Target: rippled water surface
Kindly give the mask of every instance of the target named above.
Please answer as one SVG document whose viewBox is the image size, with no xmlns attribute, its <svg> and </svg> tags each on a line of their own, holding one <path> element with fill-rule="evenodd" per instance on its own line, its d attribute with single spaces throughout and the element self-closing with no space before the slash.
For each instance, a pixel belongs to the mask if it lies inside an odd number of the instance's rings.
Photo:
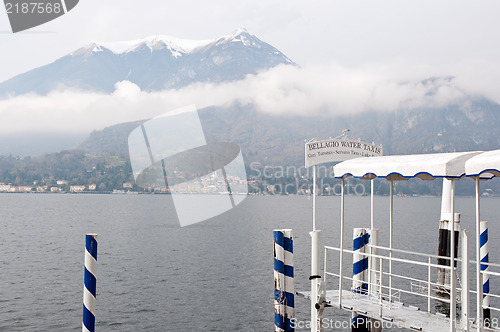
<svg viewBox="0 0 500 332">
<path fill-rule="evenodd" d="M 308 290 L 311 216 L 311 200 L 304 196 L 250 196 L 233 210 L 210 220 L 183 228 L 179 227 L 170 197 L 162 195 L 2 194 L 0 198 L 0 331 L 75 331 L 81 328 L 83 280 L 84 235 L 89 232 L 99 234 L 97 289 L 96 329 L 102 331 L 273 331 L 273 273 L 272 230 L 276 228 L 292 228 L 294 232 L 296 290 Z M 430 253 L 436 253 L 440 198 L 399 198 L 395 200 L 395 246 Z M 318 228 L 323 231 L 322 243 L 337 245 L 340 198 L 336 197 L 318 197 Z M 346 240 L 352 235 L 352 227 L 369 227 L 369 197 L 346 197 Z M 387 241 L 388 197 L 376 197 L 376 226 L 381 229 L 381 241 Z M 457 208 L 462 214 L 462 226 L 471 230 L 473 236 L 474 198 L 457 198 Z M 499 234 L 496 209 L 499 199 L 484 199 L 483 204 L 483 219 L 490 220 L 490 234 Z M 297 298 L 297 318 L 305 320 L 309 315 L 309 302 Z M 350 314 L 327 310 L 326 314 L 337 319 L 350 319 Z M 497 247 L 492 247 L 490 256 L 495 257 Z"/>
</svg>

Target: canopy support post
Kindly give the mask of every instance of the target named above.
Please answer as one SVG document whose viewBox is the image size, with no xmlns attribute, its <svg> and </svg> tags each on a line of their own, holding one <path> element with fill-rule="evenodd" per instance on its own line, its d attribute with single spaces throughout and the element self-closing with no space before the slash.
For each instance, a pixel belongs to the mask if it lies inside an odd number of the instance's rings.
<svg viewBox="0 0 500 332">
<path fill-rule="evenodd" d="M 451 179 L 451 216 L 450 247 L 450 265 L 451 269 L 450 274 L 450 331 L 454 332 L 456 327 L 456 286 L 455 263 L 455 220 L 454 216 L 455 206 L 455 179 Z"/>
<path fill-rule="evenodd" d="M 342 306 L 342 289 L 343 269 L 343 265 L 344 243 L 344 210 L 345 192 L 344 185 L 345 187 L 345 182 L 344 178 L 342 178 L 341 183 L 341 214 L 340 237 L 340 246 L 339 271 L 339 307 L 341 310 Z"/>
<path fill-rule="evenodd" d="M 390 219 L 389 246 L 389 298 L 389 302 L 392 302 L 392 259 L 393 251 L 392 253 L 393 245 L 393 213 L 394 207 L 393 200 L 394 190 L 393 181 L 391 178 L 390 183 Z"/>
<path fill-rule="evenodd" d="M 374 229 L 374 179 L 371 179 L 371 214 L 370 213 L 371 227 L 369 228 Z"/>
<path fill-rule="evenodd" d="M 476 314 L 476 324 L 479 332 L 483 330 L 483 312 L 482 308 L 483 294 L 483 290 L 481 268 L 480 260 L 481 262 L 480 247 L 480 179 L 478 175 L 475 180 L 476 180 L 476 187 L 475 185 L 476 193 L 476 231 L 476 287 L 477 291 Z"/>
</svg>

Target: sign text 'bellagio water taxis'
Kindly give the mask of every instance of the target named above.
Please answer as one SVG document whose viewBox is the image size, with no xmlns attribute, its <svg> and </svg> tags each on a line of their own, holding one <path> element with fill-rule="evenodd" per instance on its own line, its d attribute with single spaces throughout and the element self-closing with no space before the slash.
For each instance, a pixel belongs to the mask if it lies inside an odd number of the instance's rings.
<svg viewBox="0 0 500 332">
<path fill-rule="evenodd" d="M 309 142 L 305 144 L 305 167 L 308 167 L 330 162 L 337 162 L 359 157 L 365 157 L 382 156 L 383 152 L 382 146 L 377 145 L 354 140 L 340 139 L 331 139 L 327 140 Z"/>
</svg>

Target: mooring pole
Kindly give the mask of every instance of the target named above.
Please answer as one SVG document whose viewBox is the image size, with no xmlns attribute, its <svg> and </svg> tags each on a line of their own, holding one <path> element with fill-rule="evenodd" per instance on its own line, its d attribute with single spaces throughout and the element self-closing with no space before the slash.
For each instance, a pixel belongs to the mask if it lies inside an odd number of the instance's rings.
<svg viewBox="0 0 500 332">
<path fill-rule="evenodd" d="M 84 267 L 84 279 L 83 302 L 83 309 L 82 332 L 95 332 L 95 313 L 96 291 L 96 281 L 97 259 L 97 234 L 87 234 L 86 237 L 85 258 Z"/>
<path fill-rule="evenodd" d="M 275 322 L 275 332 L 287 332 L 294 331 L 293 325 L 294 315 L 294 281 L 293 258 L 293 238 L 291 229 L 273 230 L 274 240 L 274 285 L 275 289 L 274 300 Z"/>
<path fill-rule="evenodd" d="M 456 256 L 458 249 L 460 214 L 452 212 L 452 181 L 445 178 L 443 180 L 441 208 L 441 212 L 439 224 L 438 249 L 438 255 L 444 257 L 451 257 L 451 238 L 453 235 L 455 246 L 454 248 Z M 439 296 L 444 297 L 448 296 L 447 290 L 450 285 L 450 279 L 451 271 L 445 268 L 437 268 L 437 284 L 440 285 L 437 292 Z M 437 259 L 438 265 L 449 266 L 449 261 L 443 258 Z M 454 222 L 455 228 L 452 230 L 452 222 Z"/>
<path fill-rule="evenodd" d="M 490 300 L 489 291 L 490 287 L 489 282 L 489 277 L 488 273 L 489 267 L 488 262 L 489 264 L 488 227 L 488 221 L 480 221 L 480 247 L 481 267 L 482 279 L 483 301 L 482 305 L 483 309 L 483 319 L 485 327 L 490 327 L 491 323 L 490 304 Z"/>
<path fill-rule="evenodd" d="M 366 252 L 366 245 L 368 242 L 369 235 L 364 228 L 353 228 L 353 275 L 352 288 L 353 292 L 365 295 L 368 293 L 367 275 L 368 273 L 368 262 L 369 258 L 363 254 Z M 354 311 L 352 313 L 351 330 L 359 332 L 368 331 L 368 318 Z"/>
</svg>

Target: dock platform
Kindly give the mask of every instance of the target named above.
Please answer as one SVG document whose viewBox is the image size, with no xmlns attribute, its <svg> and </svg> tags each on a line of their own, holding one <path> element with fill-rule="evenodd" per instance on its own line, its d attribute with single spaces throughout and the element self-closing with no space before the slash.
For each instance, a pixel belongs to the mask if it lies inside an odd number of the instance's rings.
<svg viewBox="0 0 500 332">
<path fill-rule="evenodd" d="M 408 306 L 400 302 L 390 302 L 383 299 L 381 304 L 379 297 L 365 295 L 346 290 L 342 290 L 342 308 L 339 308 L 339 290 L 326 290 L 326 297 L 327 307 L 331 307 L 344 310 L 353 311 L 370 318 L 381 321 L 382 326 L 386 327 L 403 328 L 418 331 L 440 332 L 449 330 L 450 326 L 450 319 L 442 314 L 429 313 L 413 306 Z M 302 291 L 295 294 L 310 300 L 310 291 Z M 458 326 L 460 320 L 457 320 L 457 324 L 456 331 L 467 331 L 463 326 Z M 477 331 L 477 326 L 470 324 L 468 331 Z M 483 331 L 499 331 L 496 330 L 483 327 Z"/>
</svg>

